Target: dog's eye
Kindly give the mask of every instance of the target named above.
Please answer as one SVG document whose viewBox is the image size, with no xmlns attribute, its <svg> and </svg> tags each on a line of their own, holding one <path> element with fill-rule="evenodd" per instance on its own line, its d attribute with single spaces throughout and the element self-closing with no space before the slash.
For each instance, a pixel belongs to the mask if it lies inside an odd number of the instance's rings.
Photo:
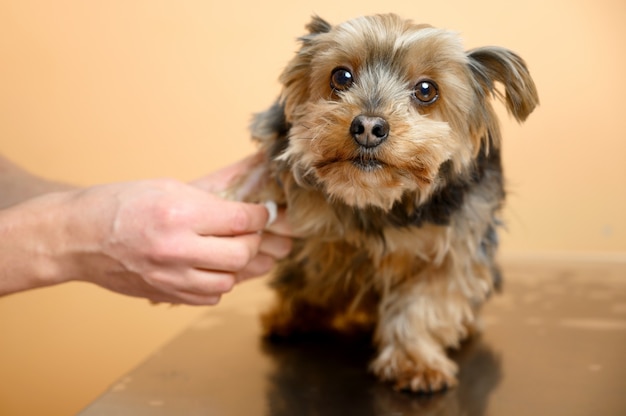
<svg viewBox="0 0 626 416">
<path fill-rule="evenodd" d="M 439 97 L 439 92 L 437 86 L 433 81 L 428 80 L 424 80 L 417 83 L 415 87 L 414 93 L 414 97 L 417 99 L 419 104 L 424 105 L 429 105 L 435 102 Z"/>
<path fill-rule="evenodd" d="M 340 67 L 333 70 L 331 76 L 330 84 L 332 89 L 336 91 L 344 91 L 348 89 L 352 84 L 354 80 L 352 73 L 348 69 Z"/>
</svg>

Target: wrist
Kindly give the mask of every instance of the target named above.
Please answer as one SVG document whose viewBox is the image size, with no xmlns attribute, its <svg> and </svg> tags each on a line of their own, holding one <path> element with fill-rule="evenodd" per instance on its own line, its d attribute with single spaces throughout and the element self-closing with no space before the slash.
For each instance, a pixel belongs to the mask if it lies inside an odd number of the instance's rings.
<svg viewBox="0 0 626 416">
<path fill-rule="evenodd" d="M 62 283 L 73 279 L 71 261 L 67 253 L 68 232 L 72 214 L 68 204 L 70 192 L 57 192 L 34 198 L 0 211 L 0 295 L 40 287 Z"/>
</svg>

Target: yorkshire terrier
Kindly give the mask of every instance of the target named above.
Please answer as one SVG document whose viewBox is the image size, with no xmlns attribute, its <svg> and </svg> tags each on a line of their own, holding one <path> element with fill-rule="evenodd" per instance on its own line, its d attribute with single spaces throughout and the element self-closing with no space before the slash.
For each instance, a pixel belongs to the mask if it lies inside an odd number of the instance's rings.
<svg viewBox="0 0 626 416">
<path fill-rule="evenodd" d="M 280 77 L 283 92 L 273 106 L 254 118 L 251 134 L 260 145 L 264 158 L 240 180 L 233 191 L 238 199 L 259 202 L 272 200 L 285 207 L 298 237 L 288 258 L 280 262 L 271 281 L 278 301 L 262 318 L 266 335 L 285 336 L 296 333 L 370 327 L 378 352 L 370 368 L 380 379 L 394 383 L 396 388 L 418 392 L 435 392 L 456 385 L 457 366 L 445 353 L 478 329 L 478 311 L 498 285 L 500 275 L 495 260 L 499 214 L 505 196 L 501 163 L 501 131 L 491 102 L 494 97 L 502 100 L 511 115 L 522 123 L 540 101 L 524 60 L 502 47 L 485 47 L 465 51 L 457 33 L 407 21 L 391 14 L 356 18 L 334 27 L 317 16 L 306 26 L 309 33 L 300 38 L 301 47 Z"/>
</svg>

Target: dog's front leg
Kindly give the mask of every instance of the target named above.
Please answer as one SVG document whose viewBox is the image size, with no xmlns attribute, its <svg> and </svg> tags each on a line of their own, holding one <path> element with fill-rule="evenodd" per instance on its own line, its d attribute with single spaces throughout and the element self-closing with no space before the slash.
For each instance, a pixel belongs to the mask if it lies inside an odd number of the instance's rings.
<svg viewBox="0 0 626 416">
<path fill-rule="evenodd" d="M 379 320 L 375 336 L 379 351 L 377 358 L 372 362 L 371 369 L 382 380 L 394 382 L 397 389 L 419 392 L 433 392 L 442 390 L 456 385 L 457 365 L 447 357 L 446 348 L 457 348 L 461 340 L 467 336 L 468 330 L 474 323 L 474 313 L 470 301 L 459 290 L 455 290 L 448 277 L 442 270 L 431 270 L 422 276 L 397 286 L 384 295 L 379 309 Z"/>
</svg>

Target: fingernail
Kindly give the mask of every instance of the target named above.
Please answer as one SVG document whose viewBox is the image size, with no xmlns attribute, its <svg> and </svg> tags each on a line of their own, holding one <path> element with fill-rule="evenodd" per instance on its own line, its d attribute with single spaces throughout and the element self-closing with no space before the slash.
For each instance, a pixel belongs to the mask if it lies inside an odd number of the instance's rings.
<svg viewBox="0 0 626 416">
<path fill-rule="evenodd" d="M 270 226 L 277 218 L 278 211 L 276 202 L 272 201 L 266 201 L 264 204 L 269 214 L 268 220 L 266 224 L 266 227 Z"/>
</svg>

